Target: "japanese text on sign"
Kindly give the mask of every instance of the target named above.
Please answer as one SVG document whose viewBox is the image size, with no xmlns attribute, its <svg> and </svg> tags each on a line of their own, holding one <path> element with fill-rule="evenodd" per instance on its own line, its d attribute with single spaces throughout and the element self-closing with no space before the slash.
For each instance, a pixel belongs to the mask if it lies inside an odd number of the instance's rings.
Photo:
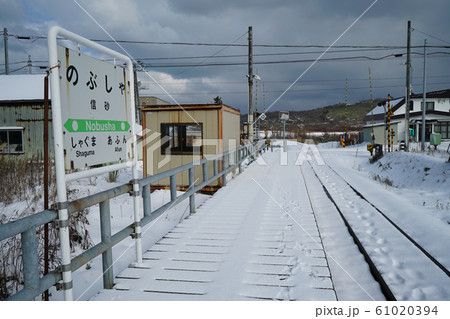
<svg viewBox="0 0 450 319">
<path fill-rule="evenodd" d="M 64 144 L 66 158 L 65 163 L 66 170 L 107 163 L 127 160 L 131 157 L 130 150 L 131 130 L 130 93 L 129 76 L 125 68 L 108 63 L 60 46 L 58 46 L 58 58 L 61 64 L 60 75 L 60 83 Z"/>
</svg>

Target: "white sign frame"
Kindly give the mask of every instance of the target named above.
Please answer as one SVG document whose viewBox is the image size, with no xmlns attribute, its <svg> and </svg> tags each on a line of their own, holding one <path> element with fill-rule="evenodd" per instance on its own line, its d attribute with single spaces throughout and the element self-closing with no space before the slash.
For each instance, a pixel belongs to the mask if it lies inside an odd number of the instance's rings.
<svg viewBox="0 0 450 319">
<path fill-rule="evenodd" d="M 142 263 L 142 254 L 140 215 L 139 188 L 137 166 L 137 141 L 135 131 L 135 105 L 134 98 L 131 98 L 130 102 L 132 149 L 132 156 L 131 161 L 97 168 L 84 170 L 66 175 L 65 166 L 63 136 L 63 129 L 61 104 L 60 85 L 60 64 L 58 60 L 58 52 L 57 40 L 58 36 L 68 39 L 80 45 L 90 48 L 94 51 L 99 52 L 118 60 L 125 62 L 130 82 L 129 86 L 130 92 L 134 92 L 134 80 L 133 65 L 131 59 L 126 56 L 78 35 L 60 27 L 54 26 L 49 30 L 48 35 L 49 68 L 51 84 L 52 119 L 54 142 L 55 164 L 57 196 L 57 201 L 56 206 L 58 210 L 62 276 L 63 281 L 64 299 L 68 301 L 73 300 L 72 275 L 70 268 L 71 261 L 68 220 L 68 205 L 66 189 L 66 183 L 72 181 L 81 179 L 120 169 L 131 167 L 133 179 L 132 183 L 133 187 L 134 219 L 136 225 L 135 232 L 137 234 L 135 243 L 136 247 L 136 257 L 138 265 Z"/>
</svg>

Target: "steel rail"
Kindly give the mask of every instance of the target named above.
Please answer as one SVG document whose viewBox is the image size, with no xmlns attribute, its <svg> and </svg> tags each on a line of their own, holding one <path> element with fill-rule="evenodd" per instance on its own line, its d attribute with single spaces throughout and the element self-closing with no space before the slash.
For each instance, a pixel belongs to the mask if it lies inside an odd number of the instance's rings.
<svg viewBox="0 0 450 319">
<path fill-rule="evenodd" d="M 379 283 L 381 291 L 385 297 L 387 301 L 395 301 L 397 300 L 393 293 L 385 281 L 383 277 L 373 261 L 372 260 L 353 229 L 335 201 L 332 197 L 330 193 L 317 174 L 310 162 L 308 160 L 308 163 L 317 179 L 322 186 L 324 191 L 329 199 L 333 204 L 338 212 L 345 225 L 347 229 L 365 260 L 369 267 L 371 273 L 375 281 Z"/>
<path fill-rule="evenodd" d="M 325 164 L 346 183 L 358 196 L 369 204 L 379 213 L 395 228 L 407 239 L 427 257 L 439 268 L 450 278 L 450 271 L 443 265 L 424 248 L 418 243 L 409 235 L 385 214 L 376 206 L 371 202 L 356 189 L 346 180 L 330 166 L 326 162 Z"/>
</svg>

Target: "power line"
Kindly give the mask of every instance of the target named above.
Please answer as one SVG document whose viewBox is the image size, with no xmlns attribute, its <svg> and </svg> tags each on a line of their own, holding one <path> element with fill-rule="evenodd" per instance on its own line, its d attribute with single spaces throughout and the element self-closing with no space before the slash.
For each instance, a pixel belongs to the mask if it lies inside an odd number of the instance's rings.
<svg viewBox="0 0 450 319">
<path fill-rule="evenodd" d="M 237 54 L 233 55 L 224 55 L 206 56 L 202 56 L 168 57 L 148 57 L 136 58 L 137 61 L 156 60 L 181 60 L 190 59 L 213 58 L 231 58 L 246 57 L 249 55 L 243 54 Z M 319 54 L 323 51 L 308 51 L 304 52 L 287 52 L 271 53 L 253 54 L 254 57 L 259 56 L 271 56 L 294 55 L 318 54 Z M 334 50 L 330 50 L 326 53 L 338 53 L 359 52 L 369 51 L 386 50 L 392 50 L 390 49 L 380 48 L 382 49 L 364 49 Z M 405 53 L 400 53 L 403 54 Z"/>
<path fill-rule="evenodd" d="M 9 70 L 9 73 L 13 73 L 21 70 L 26 68 L 28 66 L 26 65 L 24 66 L 23 66 L 20 68 L 13 70 Z M 0 75 L 5 75 L 6 73 L 7 72 L 4 72 L 0 73 Z"/>
<path fill-rule="evenodd" d="M 233 94 L 247 94 L 247 91 L 222 91 L 220 92 L 171 92 L 170 95 L 203 95 L 218 94 L 222 95 Z M 346 89 L 339 86 L 339 88 L 328 88 L 306 89 L 291 89 L 290 92 L 304 92 L 327 91 L 341 91 Z M 380 89 L 391 88 L 404 87 L 403 83 L 398 85 L 392 85 L 372 86 L 373 89 Z M 348 87 L 348 90 L 360 90 L 364 89 L 367 90 L 367 86 L 360 86 L 358 87 Z M 277 93 L 284 92 L 281 90 L 266 90 L 266 94 L 269 93 Z M 434 85 L 449 84 L 450 82 L 436 82 L 432 83 L 429 83 L 429 85 Z M 156 92 L 150 92 L 147 94 L 154 94 L 156 95 L 160 93 Z"/>
<path fill-rule="evenodd" d="M 350 79 L 328 79 L 306 80 L 302 80 L 301 83 L 315 83 L 320 82 L 318 83 L 327 82 L 344 82 L 347 80 L 350 82 L 358 81 L 366 81 L 366 78 L 348 78 Z M 216 81 L 200 82 L 190 81 L 188 85 L 201 85 L 210 84 L 231 85 L 235 85 L 246 84 L 246 81 Z M 374 77 L 374 80 L 378 82 L 379 81 L 404 80 L 404 77 Z M 281 80 L 277 81 L 264 81 L 265 84 L 288 83 L 292 83 L 292 80 Z M 186 83 L 168 82 L 159 82 L 160 84 L 173 85 L 186 85 Z M 450 75 L 437 75 L 435 76 L 427 76 L 427 78 L 450 78 Z M 416 76 L 418 77 L 413 77 L 413 79 L 422 79 L 422 77 Z"/>
<path fill-rule="evenodd" d="M 156 45 L 175 45 L 198 46 L 214 46 L 237 47 L 247 47 L 247 44 L 227 43 L 216 43 L 194 42 L 180 42 L 158 41 L 125 40 L 97 39 L 89 39 L 94 42 L 111 43 L 143 44 Z M 254 47 L 271 48 L 328 48 L 327 45 L 310 44 L 304 45 L 280 44 L 253 44 Z M 381 45 L 337 45 L 333 48 L 376 49 L 405 49 L 407 46 Z M 8 34 L 9 37 L 13 37 L 17 39 L 28 40 L 47 39 L 47 36 L 37 36 L 33 35 L 27 36 L 11 34 Z M 450 48 L 450 46 L 428 46 L 428 48 L 433 47 Z M 411 48 L 420 48 L 424 46 L 411 46 Z"/>
<path fill-rule="evenodd" d="M 175 64 L 154 64 L 148 63 L 143 65 L 147 67 L 185 67 L 208 66 L 218 66 L 243 65 L 247 62 L 227 62 L 219 62 L 206 64 L 204 63 L 189 64 L 185 63 Z M 336 57 L 330 58 L 324 58 L 320 60 L 324 62 L 339 61 L 366 60 L 374 60 L 372 61 L 382 60 L 395 57 L 396 58 L 400 57 L 405 53 L 400 53 L 396 54 L 391 54 L 379 57 L 361 56 Z M 308 59 L 304 59 L 302 60 L 290 60 L 268 61 L 257 61 L 253 64 L 269 64 L 292 63 L 299 63 L 310 62 L 314 60 Z M 444 57 L 450 54 L 450 52 L 437 51 L 435 52 L 431 52 L 427 54 L 428 56 L 433 55 L 439 54 L 444 55 L 438 57 Z M 10 65 L 16 64 L 27 63 L 24 59 L 23 61 L 9 62 Z M 423 52 L 411 52 L 415 55 L 423 56 Z M 46 63 L 49 61 L 42 60 L 32 62 L 39 63 Z M 217 56 L 204 56 L 205 59 L 216 57 Z M 146 59 L 135 59 L 139 62 Z M 3 62 L 0 66 L 6 65 Z M 108 61 L 111 59 L 107 59 L 103 61 Z M 149 59 L 153 58 L 146 58 Z"/>
<path fill-rule="evenodd" d="M 247 62 L 219 62 L 199 64 L 179 63 L 166 64 L 162 63 L 148 63 L 143 65 L 149 68 L 177 68 L 197 66 L 198 67 L 225 66 L 234 66 L 247 65 Z M 361 56 L 337 57 L 329 58 L 323 58 L 318 62 L 334 62 L 357 61 L 370 60 L 374 61 L 378 61 L 387 59 L 398 58 L 402 55 L 394 54 L 390 54 L 383 56 L 379 57 Z M 314 59 L 302 59 L 300 60 L 289 60 L 267 61 L 254 61 L 253 64 L 267 65 L 274 64 L 302 63 L 309 63 L 315 61 Z M 435 52 L 444 55 L 442 56 L 434 56 L 437 57 L 445 57 L 450 54 L 446 52 Z M 423 53 L 412 53 L 418 55 L 423 55 Z"/>
<path fill-rule="evenodd" d="M 443 40 L 437 37 L 424 32 L 419 30 L 415 28 L 411 29 L 414 31 L 416 31 L 422 34 L 435 39 L 445 43 L 450 44 L 450 42 Z M 429 47 L 428 45 L 427 48 Z"/>
<path fill-rule="evenodd" d="M 206 57 L 199 63 L 193 66 L 188 69 L 177 73 L 172 76 L 173 77 L 175 77 L 188 71 L 196 67 L 200 66 L 207 60 L 217 55 L 227 49 L 230 46 L 226 46 L 218 51 L 212 55 Z M 247 32 L 246 32 L 240 36 L 235 40 L 231 43 L 234 44 L 247 34 Z"/>
</svg>

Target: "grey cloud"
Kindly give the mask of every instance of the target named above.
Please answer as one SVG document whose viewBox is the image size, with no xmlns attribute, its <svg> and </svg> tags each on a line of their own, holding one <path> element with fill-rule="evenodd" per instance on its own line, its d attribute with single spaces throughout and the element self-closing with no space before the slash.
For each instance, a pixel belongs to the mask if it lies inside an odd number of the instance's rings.
<svg viewBox="0 0 450 319">
<path fill-rule="evenodd" d="M 117 2 L 120 14 L 114 13 L 114 24 L 100 5 L 92 8 L 90 0 L 78 0 L 115 39 L 173 42 L 236 43 L 245 45 L 247 41 L 246 31 L 249 25 L 253 26 L 254 44 L 330 45 L 373 1 L 369 0 L 304 0 L 274 1 L 266 0 L 228 1 L 136 0 L 132 2 L 136 10 L 120 10 L 120 5 L 126 6 L 126 1 Z M 175 96 L 180 103 L 195 102 L 210 102 L 214 96 L 221 95 L 225 102 L 246 112 L 247 104 L 246 62 L 247 47 L 222 47 L 122 44 L 135 59 L 206 56 L 211 58 L 176 60 L 145 60 L 150 66 L 149 71 L 164 72 L 169 77 L 186 81 L 184 94 Z M 293 109 L 312 108 L 343 101 L 345 97 L 345 79 L 349 77 L 349 99 L 352 103 L 369 97 L 368 68 L 371 68 L 374 86 L 374 96 L 401 96 L 404 92 L 405 56 L 375 61 L 367 60 L 342 62 L 319 62 L 306 73 L 303 78 L 286 93 L 272 109 L 288 108 Z M 379 0 L 372 9 L 339 40 L 335 45 L 406 45 L 406 24 L 409 19 L 417 31 L 413 32 L 412 43 L 421 46 L 425 37 L 419 30 L 429 33 L 450 42 L 448 35 L 450 24 L 448 17 L 450 2 L 443 0 L 424 1 L 420 0 Z M 104 39 L 109 37 L 72 1 L 6 1 L 6 10 L 0 13 L 2 21 L 10 33 L 46 35 L 49 24 L 56 24 L 89 38 Z M 254 46 L 255 69 L 265 83 L 266 95 L 266 105 L 270 105 L 312 63 L 262 64 L 258 62 L 308 59 L 314 61 L 325 48 L 266 48 Z M 45 40 L 33 42 L 10 39 L 10 61 L 26 60 L 28 53 L 32 54 L 33 60 L 47 58 Z M 429 59 L 429 90 L 450 88 L 449 77 L 433 78 L 433 76 L 445 76 L 449 66 L 449 58 L 435 56 Z M 153 68 L 154 63 L 190 63 L 239 62 L 244 64 L 236 66 Z M 327 54 L 322 58 L 352 56 L 378 57 L 402 51 L 386 50 L 382 51 L 358 51 Z M 413 88 L 417 93 L 421 91 L 422 56 L 414 54 L 413 65 Z M 303 53 L 312 51 L 316 53 L 267 56 L 257 55 L 272 53 Z M 212 57 L 215 55 L 244 55 L 236 58 Z M 259 84 L 258 107 L 262 104 L 262 89 Z M 115 43 L 104 44 L 116 50 L 121 50 Z M 441 45 L 446 44 L 434 39 L 430 42 Z"/>
</svg>

